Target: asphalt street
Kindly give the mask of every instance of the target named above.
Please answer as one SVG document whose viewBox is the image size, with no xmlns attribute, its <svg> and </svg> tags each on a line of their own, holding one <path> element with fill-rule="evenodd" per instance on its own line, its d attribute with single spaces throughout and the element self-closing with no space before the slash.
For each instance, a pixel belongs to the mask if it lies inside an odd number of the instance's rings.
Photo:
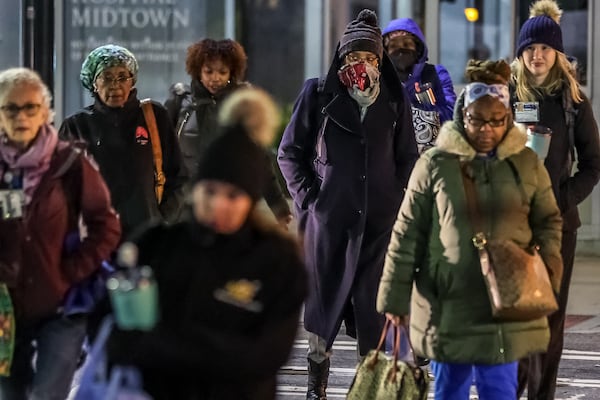
<svg viewBox="0 0 600 400">
<path fill-rule="evenodd" d="M 555 400 L 600 399 L 600 257 L 577 257 L 571 287 L 568 308 L 567 326 L 565 332 L 565 344 L 562 358 L 559 368 L 558 386 Z M 344 399 L 353 378 L 357 361 L 356 340 L 344 335 L 343 328 L 333 347 L 329 385 L 327 392 L 329 399 Z M 288 363 L 279 373 L 278 400 L 298 400 L 306 398 L 306 382 L 307 378 L 306 361 L 307 342 L 305 333 L 300 325 L 298 337 Z M 476 391 L 473 387 L 471 399 L 477 399 Z M 432 389 L 428 399 L 433 399 Z"/>
</svg>

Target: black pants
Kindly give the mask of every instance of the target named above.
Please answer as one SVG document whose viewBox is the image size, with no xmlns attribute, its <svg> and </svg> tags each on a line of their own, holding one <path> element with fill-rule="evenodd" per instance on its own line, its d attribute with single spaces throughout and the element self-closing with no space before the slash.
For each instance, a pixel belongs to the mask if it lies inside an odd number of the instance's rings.
<svg viewBox="0 0 600 400">
<path fill-rule="evenodd" d="M 550 332 L 550 340 L 547 352 L 530 356 L 519 362 L 518 379 L 519 383 L 517 400 L 527 387 L 529 400 L 553 400 L 555 396 L 557 374 L 563 348 L 564 336 L 564 328 L 570 283 L 572 275 L 577 237 L 576 232 L 563 232 L 561 252 L 564 268 L 558 300 L 559 309 L 548 317 Z"/>
</svg>

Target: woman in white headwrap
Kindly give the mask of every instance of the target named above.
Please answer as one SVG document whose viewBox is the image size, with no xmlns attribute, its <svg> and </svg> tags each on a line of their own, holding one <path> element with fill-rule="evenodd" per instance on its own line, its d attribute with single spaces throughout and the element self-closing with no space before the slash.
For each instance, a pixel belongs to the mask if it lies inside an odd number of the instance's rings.
<svg viewBox="0 0 600 400">
<path fill-rule="evenodd" d="M 469 83 L 458 100 L 454 120 L 443 125 L 435 148 L 424 153 L 415 165 L 393 232 L 378 293 L 378 310 L 385 313 L 397 324 L 410 322 L 410 335 L 416 354 L 431 359 L 435 378 L 435 399 L 468 399 L 471 384 L 474 379 L 481 399 L 515 399 L 517 389 L 517 360 L 529 354 L 546 350 L 549 338 L 547 318 L 521 322 L 503 322 L 494 320 L 477 250 L 472 243 L 474 231 L 470 221 L 463 179 L 471 179 L 478 195 L 480 210 L 485 216 L 488 238 L 510 240 L 524 248 L 534 243 L 540 246 L 540 253 L 547 266 L 554 290 L 559 290 L 562 267 L 560 252 L 561 220 L 546 169 L 533 151 L 525 147 L 526 137 L 524 126 L 513 123 L 507 83 L 511 68 L 503 61 L 470 61 L 466 73 Z"/>
</svg>

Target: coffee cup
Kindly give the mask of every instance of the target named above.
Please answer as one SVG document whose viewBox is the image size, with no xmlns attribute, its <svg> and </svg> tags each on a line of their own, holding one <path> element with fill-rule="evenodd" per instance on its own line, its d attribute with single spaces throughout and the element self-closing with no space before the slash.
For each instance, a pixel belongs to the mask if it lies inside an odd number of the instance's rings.
<svg viewBox="0 0 600 400">
<path fill-rule="evenodd" d="M 544 161 L 548 153 L 550 145 L 552 134 L 552 130 L 547 127 L 539 125 L 534 125 L 527 128 L 527 139 L 526 146 L 532 149 L 538 156 L 540 160 Z"/>
</svg>

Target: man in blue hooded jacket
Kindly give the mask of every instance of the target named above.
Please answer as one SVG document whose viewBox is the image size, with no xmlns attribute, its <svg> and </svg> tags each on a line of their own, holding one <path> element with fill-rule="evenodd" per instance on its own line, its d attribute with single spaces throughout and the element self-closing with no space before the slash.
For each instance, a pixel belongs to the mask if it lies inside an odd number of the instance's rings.
<svg viewBox="0 0 600 400">
<path fill-rule="evenodd" d="M 413 123 L 420 153 L 434 145 L 440 125 L 447 121 L 452 119 L 454 104 L 456 100 L 456 96 L 450 75 L 444 66 L 427 63 L 428 57 L 428 50 L 423 33 L 415 21 L 409 18 L 393 19 L 382 32 L 385 49 L 392 60 L 409 96 L 412 106 Z"/>
</svg>

